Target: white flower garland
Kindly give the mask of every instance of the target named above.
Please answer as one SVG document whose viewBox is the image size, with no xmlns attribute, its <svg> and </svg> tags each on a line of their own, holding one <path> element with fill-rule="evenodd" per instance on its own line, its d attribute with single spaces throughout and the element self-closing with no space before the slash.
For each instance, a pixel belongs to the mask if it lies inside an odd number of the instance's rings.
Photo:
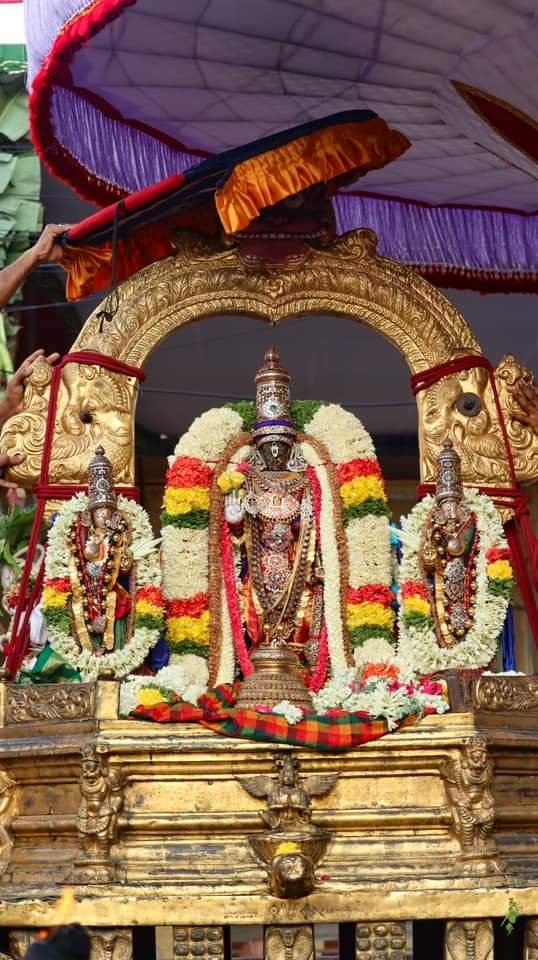
<svg viewBox="0 0 538 960">
<path fill-rule="evenodd" d="M 476 560 L 476 575 L 475 614 L 473 623 L 464 640 L 449 648 L 439 648 L 434 627 L 409 625 L 405 621 L 402 603 L 399 613 L 399 639 L 398 654 L 418 672 L 424 674 L 452 668 L 473 669 L 484 667 L 490 663 L 496 652 L 498 639 L 504 624 L 509 601 L 504 596 L 496 596 L 488 590 L 486 553 L 490 548 L 507 546 L 498 512 L 490 498 L 473 490 L 465 490 L 465 501 L 470 510 L 475 514 L 479 539 L 479 547 Z M 409 535 L 408 544 L 405 548 L 399 575 L 400 582 L 423 580 L 417 548 L 411 544 L 418 544 L 428 516 L 434 504 L 434 497 L 428 496 L 421 501 L 402 522 L 404 533 Z"/>
<path fill-rule="evenodd" d="M 70 666 L 79 671 L 83 680 L 95 679 L 104 671 L 112 670 L 116 677 L 122 677 L 139 667 L 160 637 L 160 630 L 143 627 L 136 628 L 132 638 L 123 649 L 97 657 L 91 652 L 81 648 L 76 638 L 56 625 L 50 623 L 47 627 L 51 646 Z M 119 495 L 117 500 L 118 508 L 129 520 L 133 536 L 133 555 L 136 561 L 136 588 L 161 586 L 161 573 L 149 518 L 144 509 L 133 501 Z M 88 498 L 86 494 L 78 493 L 60 508 L 56 519 L 48 534 L 45 568 L 45 580 L 69 578 L 69 550 L 67 541 L 69 532 L 78 515 L 88 507 Z"/>
<path fill-rule="evenodd" d="M 334 676 L 319 692 L 312 697 L 315 710 L 318 715 L 323 715 L 335 709 L 342 709 L 349 713 L 364 712 L 372 719 L 380 718 L 386 720 L 389 730 L 393 730 L 401 720 L 410 715 L 422 715 L 425 709 L 429 708 L 439 714 L 446 712 L 449 708 L 447 701 L 441 695 L 424 692 L 419 685 L 391 684 L 389 680 L 373 677 L 361 689 L 356 680 L 356 670 L 348 669 Z"/>
</svg>

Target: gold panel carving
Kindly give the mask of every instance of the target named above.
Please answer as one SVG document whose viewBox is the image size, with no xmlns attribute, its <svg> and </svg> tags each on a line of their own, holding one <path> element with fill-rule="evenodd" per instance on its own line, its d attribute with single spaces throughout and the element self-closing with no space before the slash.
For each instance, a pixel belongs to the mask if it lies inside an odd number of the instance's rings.
<svg viewBox="0 0 538 960">
<path fill-rule="evenodd" d="M 453 832 L 460 845 L 463 864 L 470 873 L 482 874 L 494 872 L 499 869 L 495 861 L 496 847 L 493 835 L 495 812 L 492 790 L 493 778 L 493 765 L 488 756 L 486 739 L 482 735 L 467 739 L 458 755 L 444 762 L 441 768 L 441 773 L 444 778 L 452 821 Z"/>
<path fill-rule="evenodd" d="M 9 829 L 15 810 L 16 783 L 7 773 L 5 770 L 0 770 L 0 876 L 5 872 L 9 865 L 11 856 L 12 844 L 12 839 Z"/>
<path fill-rule="evenodd" d="M 446 923 L 445 938 L 445 960 L 494 960 L 494 945 L 493 926 L 491 920 L 453 920 Z"/>
<path fill-rule="evenodd" d="M 89 930 L 91 941 L 91 951 L 90 960 L 132 960 L 133 947 L 132 944 L 132 929 L 126 928 L 99 928 Z"/>
<path fill-rule="evenodd" d="M 177 926 L 173 928 L 174 950 L 174 956 L 183 960 L 224 960 L 224 932 L 222 926 Z"/>
<path fill-rule="evenodd" d="M 37 686 L 9 684 L 7 688 L 5 715 L 5 726 L 43 721 L 73 721 L 87 718 L 92 715 L 94 706 L 95 684 L 60 684 Z"/>
<path fill-rule="evenodd" d="M 110 854 L 112 845 L 117 841 L 119 833 L 118 817 L 123 805 L 124 779 L 121 770 L 109 767 L 108 748 L 102 744 L 86 744 L 82 749 L 82 758 L 80 784 L 82 799 L 77 816 L 77 830 L 82 856 L 75 864 L 70 878 L 72 882 L 94 884 L 109 883 L 115 879 L 116 868 Z"/>
<path fill-rule="evenodd" d="M 265 930 L 264 945 L 264 960 L 314 960 L 314 940 L 313 929 L 311 925 L 302 925 L 298 926 L 277 926 L 269 927 Z"/>
<path fill-rule="evenodd" d="M 61 375 L 49 473 L 49 483 L 86 483 L 88 464 L 97 445 L 102 443 L 114 468 L 114 481 L 119 484 L 132 485 L 134 481 L 134 415 L 138 383 L 135 378 L 111 372 L 94 365 L 67 364 Z M 24 486 L 30 486 L 37 482 L 40 473 L 50 392 L 51 368 L 44 362 L 34 364 L 34 370 L 24 391 L 23 410 L 8 420 L 1 434 L 2 449 L 25 455 L 24 462 L 10 470 L 10 478 Z"/>
<path fill-rule="evenodd" d="M 538 960 L 538 917 L 530 917 L 526 919 L 524 946 L 524 960 Z"/>
<path fill-rule="evenodd" d="M 412 960 L 413 954 L 412 931 L 412 922 L 400 923 L 391 922 L 378 923 L 357 923 L 355 930 L 356 960 Z"/>
<path fill-rule="evenodd" d="M 538 677 L 526 676 L 505 677 L 501 675 L 493 676 L 482 676 L 475 682 L 473 700 L 475 708 L 488 711 L 538 711 Z"/>
</svg>

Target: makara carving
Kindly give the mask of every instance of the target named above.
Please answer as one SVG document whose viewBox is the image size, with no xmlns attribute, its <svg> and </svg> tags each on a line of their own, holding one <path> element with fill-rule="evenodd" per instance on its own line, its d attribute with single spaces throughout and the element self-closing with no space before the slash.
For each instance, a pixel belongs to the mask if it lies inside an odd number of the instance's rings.
<svg viewBox="0 0 538 960">
<path fill-rule="evenodd" d="M 54 722 L 80 720 L 91 716 L 93 711 L 95 688 L 93 684 L 62 684 L 31 686 L 11 684 L 8 687 L 6 711 L 6 725 L 46 721 Z"/>
<path fill-rule="evenodd" d="M 479 736 L 467 739 L 457 756 L 446 761 L 440 770 L 444 780 L 451 815 L 453 832 L 460 845 L 461 851 L 461 862 L 466 872 L 477 874 L 487 874 L 500 869 L 495 860 L 496 848 L 493 834 L 495 811 L 492 791 L 493 773 L 493 765 L 488 756 L 486 738 Z"/>
<path fill-rule="evenodd" d="M 74 363 L 65 365 L 61 375 L 48 481 L 52 483 L 85 484 L 88 463 L 97 445 L 106 438 L 107 455 L 113 464 L 115 483 L 132 485 L 134 481 L 134 421 L 135 401 L 138 385 L 136 379 L 105 370 L 96 365 Z M 2 442 L 5 448 L 25 456 L 24 462 L 10 471 L 11 478 L 27 487 L 37 482 L 40 473 L 50 392 L 51 367 L 44 361 L 36 361 L 24 393 L 23 410 L 7 422 L 2 433 Z"/>
<path fill-rule="evenodd" d="M 121 770 L 109 767 L 108 748 L 101 744 L 87 744 L 82 749 L 82 757 L 80 787 L 82 798 L 77 817 L 77 831 L 82 854 L 80 859 L 75 864 L 70 878 L 72 882 L 83 883 L 106 883 L 114 880 L 116 871 L 111 856 L 111 847 L 117 841 L 119 833 L 118 818 L 123 805 L 124 779 Z"/>
<path fill-rule="evenodd" d="M 0 878 L 5 872 L 9 865 L 11 857 L 12 845 L 12 839 L 9 830 L 10 825 L 14 815 L 16 783 L 7 773 L 5 770 L 0 770 Z"/>
<path fill-rule="evenodd" d="M 224 960 L 224 932 L 222 926 L 179 926 L 174 928 L 174 956 L 183 960 Z"/>
<path fill-rule="evenodd" d="M 445 932 L 445 960 L 495 960 L 493 951 L 494 945 L 493 927 L 491 920 L 455 920 L 447 922 Z"/>
<path fill-rule="evenodd" d="M 299 760 L 291 754 L 286 754 L 274 761 L 278 772 L 277 779 L 266 775 L 237 778 L 243 788 L 254 797 L 266 799 L 267 809 L 259 814 L 268 831 L 250 836 L 249 841 L 257 860 L 267 869 L 270 879 L 270 889 L 273 894 L 286 899 L 306 895 L 313 889 L 315 880 L 314 868 L 325 853 L 331 835 L 312 824 L 311 796 L 323 796 L 333 788 L 339 775 L 299 777 Z"/>
<path fill-rule="evenodd" d="M 296 926 L 277 926 L 265 928 L 265 948 L 264 952 L 265 960 L 314 960 L 314 936 L 312 926 L 307 924 Z"/>
</svg>

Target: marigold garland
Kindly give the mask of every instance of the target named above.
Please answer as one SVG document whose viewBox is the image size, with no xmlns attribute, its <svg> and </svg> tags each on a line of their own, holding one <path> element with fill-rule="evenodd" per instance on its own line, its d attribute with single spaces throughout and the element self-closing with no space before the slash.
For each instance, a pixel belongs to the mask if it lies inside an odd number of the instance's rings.
<svg viewBox="0 0 538 960">
<path fill-rule="evenodd" d="M 88 496 L 79 492 L 61 507 L 48 535 L 45 569 L 45 578 L 41 604 L 50 639 L 50 645 L 69 665 L 79 672 L 83 680 L 93 679 L 105 671 L 112 670 L 116 677 L 124 677 L 140 666 L 163 632 L 165 607 L 160 587 L 161 577 L 157 552 L 154 548 L 149 517 L 139 505 L 123 497 L 118 497 L 118 508 L 127 518 L 132 531 L 136 584 L 133 636 L 123 649 L 99 656 L 81 647 L 73 635 L 70 609 L 71 585 L 69 574 L 69 553 L 67 546 L 69 533 L 78 515 L 88 507 Z"/>
<path fill-rule="evenodd" d="M 475 613 L 472 626 L 461 641 L 449 648 L 439 648 L 427 589 L 422 577 L 418 550 L 410 544 L 418 544 L 428 516 L 434 504 L 434 498 L 429 496 L 420 502 L 402 522 L 402 527 L 407 535 L 400 575 L 402 601 L 399 613 L 399 656 L 420 674 L 452 668 L 477 669 L 487 667 L 496 653 L 498 639 L 503 627 L 513 583 L 513 578 L 508 549 L 498 512 L 489 497 L 468 489 L 465 495 L 466 504 L 475 516 L 478 535 L 478 549 L 476 561 L 476 576 Z"/>
</svg>

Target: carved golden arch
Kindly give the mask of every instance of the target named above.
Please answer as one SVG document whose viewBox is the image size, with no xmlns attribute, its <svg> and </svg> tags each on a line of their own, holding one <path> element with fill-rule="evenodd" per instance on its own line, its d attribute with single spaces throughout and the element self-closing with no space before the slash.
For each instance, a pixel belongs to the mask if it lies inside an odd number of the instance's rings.
<svg viewBox="0 0 538 960">
<path fill-rule="evenodd" d="M 148 267 L 122 284 L 118 291 L 118 308 L 112 321 L 101 324 L 98 307 L 88 319 L 71 350 L 93 350 L 141 368 L 157 345 L 179 327 L 211 315 L 243 313 L 275 325 L 300 314 L 340 314 L 377 330 L 403 354 L 413 374 L 423 371 L 462 353 L 481 353 L 480 346 L 464 319 L 444 295 L 413 271 L 376 253 L 376 235 L 365 228 L 344 234 L 328 249 L 312 252 L 301 264 L 285 268 L 253 268 L 245 264 L 237 250 L 217 250 L 196 234 L 180 235 L 176 255 Z M 49 477 L 50 482 L 83 483 L 92 445 L 101 438 L 114 463 L 116 483 L 134 483 L 134 416 L 136 380 L 89 365 L 67 365 L 62 376 Z M 507 486 L 511 479 L 491 390 L 485 370 L 476 368 L 449 377 L 418 395 L 421 477 L 426 483 L 433 478 L 434 460 L 442 440 L 449 434 L 462 457 L 466 482 Z M 27 485 L 37 478 L 50 385 L 38 368 L 27 392 L 24 412 L 7 423 L 3 438 L 4 448 L 25 453 L 26 459 L 14 476 Z M 498 384 L 506 414 L 518 474 L 524 481 L 538 468 L 538 439 L 510 418 L 511 393 L 517 381 L 532 375 L 509 357 L 497 369 Z M 474 393 L 477 399 L 477 413 L 469 418 L 459 403 L 463 393 Z M 94 419 L 84 428 L 83 419 L 88 408 Z"/>
</svg>

